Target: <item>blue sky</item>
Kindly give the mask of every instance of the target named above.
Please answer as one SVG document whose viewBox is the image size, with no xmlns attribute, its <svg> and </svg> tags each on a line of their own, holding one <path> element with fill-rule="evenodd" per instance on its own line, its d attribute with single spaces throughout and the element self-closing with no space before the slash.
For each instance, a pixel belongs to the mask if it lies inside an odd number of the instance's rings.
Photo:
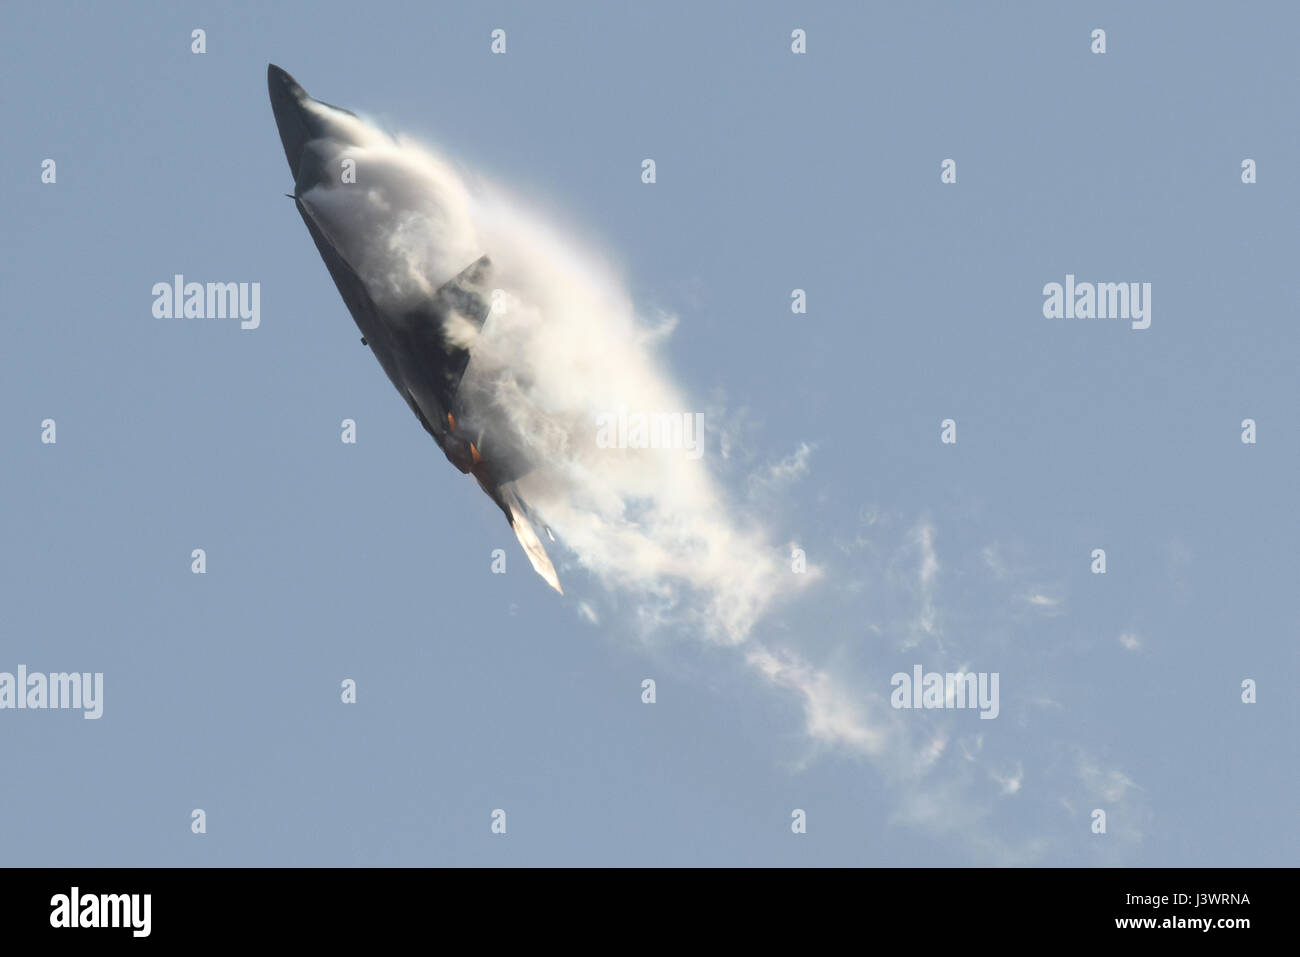
<svg viewBox="0 0 1300 957">
<path fill-rule="evenodd" d="M 8 10 L 0 44 L 6 332 L 0 355 L 0 670 L 103 672 L 104 714 L 0 710 L 0 862 L 31 865 L 918 865 L 974 864 L 1287 865 L 1296 863 L 1295 625 L 1296 325 L 1295 14 L 1278 5 L 926 5 L 670 4 L 626 8 L 580 4 L 47 6 Z M 767 543 L 749 558 L 780 595 L 742 636 L 707 634 L 708 597 L 681 591 L 669 620 L 647 619 L 644 591 L 615 587 L 560 543 L 561 599 L 530 572 L 497 508 L 443 459 L 367 353 L 297 214 L 266 91 L 265 64 L 279 63 L 316 95 L 414 137 L 508 190 L 609 269 L 647 324 L 675 316 L 655 367 L 707 420 L 706 466 L 733 522 Z M 260 282 L 261 325 L 154 319 L 150 287 L 179 273 L 198 281 Z M 1000 674 L 1000 715 L 890 708 L 891 675 L 913 668 Z M 1152 325 L 1043 318 L 1043 287 L 1070 274 L 1082 281 L 1152 283 Z M 811 572 L 791 586 L 790 548 L 804 549 Z M 355 447 L 338 441 L 341 418 L 359 423 Z M 491 549 L 508 551 L 509 572 L 491 574 Z M 190 574 L 191 549 L 206 549 L 207 574 Z M 507 54 L 489 52 L 492 29 L 507 31 Z M 794 288 L 807 290 L 808 314 L 790 313 Z M 1106 29 L 1107 53 L 1089 52 L 1092 29 Z M 1092 549 L 1106 549 L 1107 574 L 1091 574 Z M 790 53 L 794 28 L 807 30 L 808 53 Z M 357 704 L 340 702 L 342 679 L 357 681 Z M 206 30 L 207 53 L 190 53 L 192 29 Z M 657 183 L 640 182 L 643 158 L 656 159 Z M 507 834 L 490 833 L 495 808 L 508 812 Z M 1241 702 L 1242 680 L 1258 682 L 1258 703 Z M 939 442 L 945 418 L 957 422 L 957 444 Z M 945 158 L 957 161 L 957 183 L 939 182 Z M 794 808 L 807 811 L 807 834 L 791 833 Z M 44 419 L 57 421 L 57 444 L 40 442 Z M 1243 159 L 1256 160 L 1258 182 L 1241 183 Z M 207 833 L 191 833 L 192 809 L 206 811 Z"/>
</svg>

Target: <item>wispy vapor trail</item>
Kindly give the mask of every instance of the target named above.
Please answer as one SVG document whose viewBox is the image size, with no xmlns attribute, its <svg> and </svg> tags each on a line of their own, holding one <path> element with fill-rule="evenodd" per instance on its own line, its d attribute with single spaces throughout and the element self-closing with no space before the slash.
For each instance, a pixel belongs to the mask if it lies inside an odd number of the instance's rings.
<svg viewBox="0 0 1300 957">
<path fill-rule="evenodd" d="M 1000 670 L 1012 628 L 1023 626 L 1026 606 L 1038 619 L 1060 614 L 1062 599 L 1004 563 L 995 545 L 955 566 L 940 557 L 940 532 L 930 520 L 898 526 L 873 508 L 856 529 L 837 505 L 811 523 L 824 526 L 820 555 L 847 531 L 852 537 L 839 561 L 796 574 L 779 526 L 796 484 L 809 476 L 816 443 L 801 443 L 780 460 L 722 480 L 734 421 L 708 424 L 720 455 L 696 457 L 679 448 L 604 447 L 597 439 L 599 418 L 615 412 L 689 413 L 694 405 L 668 374 L 661 348 L 675 320 L 641 316 L 620 278 L 601 260 L 480 176 L 468 176 L 425 148 L 350 119 L 357 144 L 346 154 L 358 164 L 356 186 L 329 185 L 311 200 L 328 226 L 332 219 L 360 237 L 352 253 L 367 284 L 395 306 L 424 297 L 483 254 L 492 258 L 493 313 L 480 333 L 467 323 L 460 332 L 473 357 L 462 387 L 477 407 L 476 424 L 524 450 L 535 468 L 518 481 L 518 490 L 567 551 L 568 572 L 580 566 L 599 586 L 575 606 L 580 617 L 606 628 L 629 622 L 646 632 L 685 632 L 737 648 L 741 659 L 767 685 L 795 694 L 803 703 L 808 741 L 859 756 L 875 768 L 896 806 L 895 820 L 963 843 L 984 860 L 1032 861 L 1061 843 L 1020 831 L 1023 804 L 1067 808 L 1061 832 L 1071 832 L 1093 801 L 1127 802 L 1128 779 L 1068 741 L 1023 747 L 1009 716 L 991 728 L 950 715 L 902 714 L 889 705 L 889 664 L 900 653 L 940 671 Z M 956 571 L 969 577 L 974 567 L 984 604 L 973 621 L 967 600 L 952 608 L 943 599 L 944 584 Z M 784 623 L 772 612 L 820 576 L 827 585 L 790 610 L 829 623 L 818 633 Z M 1012 687 L 1007 712 L 1023 723 L 1041 695 Z M 1017 658 L 1022 678 L 1035 667 L 1027 644 Z M 824 604 L 835 596 L 846 602 L 832 622 Z M 1080 757 L 1063 766 L 1057 755 L 1070 750 Z"/>
</svg>

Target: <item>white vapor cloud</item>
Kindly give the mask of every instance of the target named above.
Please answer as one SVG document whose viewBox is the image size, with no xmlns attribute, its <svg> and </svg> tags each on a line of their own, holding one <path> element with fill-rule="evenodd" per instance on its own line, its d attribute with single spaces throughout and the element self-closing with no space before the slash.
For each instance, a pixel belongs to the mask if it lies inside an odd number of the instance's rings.
<svg viewBox="0 0 1300 957">
<path fill-rule="evenodd" d="M 499 291 L 493 313 L 479 334 L 466 322 L 458 327 L 472 358 L 461 387 L 475 427 L 524 452 L 535 468 L 516 482 L 516 490 L 569 551 L 572 562 L 631 605 L 631 616 L 649 629 L 681 625 L 721 643 L 741 643 L 770 606 L 816 576 L 793 574 L 787 549 L 777 545 L 761 517 L 731 499 L 708 466 L 709 454 L 694 456 L 685 449 L 601 448 L 597 443 L 598 418 L 620 413 L 693 415 L 696 408 L 667 374 L 660 348 L 676 321 L 670 316 L 648 320 L 638 313 L 623 283 L 600 258 L 531 213 L 520 201 L 480 177 L 463 174 L 448 161 L 410 140 L 391 137 L 363 121 L 315 104 L 354 141 L 339 156 L 356 160 L 356 184 L 340 184 L 332 176 L 303 194 L 303 199 L 380 303 L 396 309 L 418 303 L 485 253 L 493 264 L 487 284 Z M 806 471 L 809 447 L 771 468 L 767 482 L 779 484 Z"/>
</svg>

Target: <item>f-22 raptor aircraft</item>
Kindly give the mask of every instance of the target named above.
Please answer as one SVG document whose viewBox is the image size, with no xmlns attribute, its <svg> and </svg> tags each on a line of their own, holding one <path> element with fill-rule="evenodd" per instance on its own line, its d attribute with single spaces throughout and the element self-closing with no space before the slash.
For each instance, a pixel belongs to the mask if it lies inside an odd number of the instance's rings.
<svg viewBox="0 0 1300 957">
<path fill-rule="evenodd" d="M 481 488 L 504 512 L 536 572 L 562 595 L 558 576 L 529 520 L 527 508 L 514 489 L 513 482 L 532 469 L 525 453 L 508 436 L 485 433 L 472 408 L 466 409 L 460 386 L 471 358 L 464 331 L 480 331 L 490 314 L 488 285 L 492 264 L 485 254 L 428 295 L 396 302 L 361 265 L 367 242 L 397 236 L 409 211 L 379 203 L 379 223 L 340 216 L 336 190 L 363 188 L 340 182 L 341 161 L 349 150 L 360 145 L 356 115 L 312 98 L 288 73 L 274 65 L 267 66 L 270 101 L 294 182 L 293 199 L 352 317 L 392 383 L 453 465 L 476 478 Z"/>
</svg>

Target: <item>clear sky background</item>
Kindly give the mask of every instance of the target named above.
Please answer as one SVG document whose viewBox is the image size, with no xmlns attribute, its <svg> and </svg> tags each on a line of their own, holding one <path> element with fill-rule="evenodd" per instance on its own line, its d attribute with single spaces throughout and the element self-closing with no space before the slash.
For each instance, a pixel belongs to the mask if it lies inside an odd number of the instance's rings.
<svg viewBox="0 0 1300 957">
<path fill-rule="evenodd" d="M 1297 862 L 1296 582 L 1298 93 L 1295 10 L 1285 4 L 204 4 L 60 5 L 8 5 L 0 31 L 3 335 L 0 346 L 0 670 L 104 672 L 104 715 L 0 710 L 0 863 L 28 865 L 986 864 L 1293 865 Z M 804 547 L 818 579 L 758 623 L 749 641 L 798 666 L 772 681 L 742 649 L 639 628 L 632 613 L 555 549 L 568 594 L 560 599 L 530 572 L 497 508 L 443 459 L 367 352 L 297 213 L 265 86 L 268 61 L 291 71 L 312 94 L 419 137 L 510 188 L 615 265 L 643 313 L 679 317 L 662 362 L 710 419 L 709 465 L 740 508 L 758 509 L 775 548 Z M 882 711 L 892 673 L 917 665 L 1000 673 L 1002 713 Z M 195 281 L 261 282 L 261 326 L 153 319 L 151 287 L 178 272 Z M 1083 280 L 1152 282 L 1152 325 L 1044 319 L 1041 288 L 1069 272 Z M 939 443 L 940 420 L 958 421 L 957 445 Z M 207 575 L 190 574 L 191 549 L 207 549 Z M 338 441 L 343 417 L 358 421 L 357 445 Z M 807 289 L 808 315 L 791 315 L 793 288 Z M 496 547 L 508 550 L 509 573 L 489 573 Z M 807 30 L 808 54 L 790 53 L 793 28 Z M 57 445 L 40 443 L 42 419 L 57 420 Z M 342 679 L 357 680 L 358 703 L 340 703 Z M 508 812 L 507 835 L 489 832 L 494 808 Z M 957 160 L 957 184 L 939 183 L 944 158 Z M 1096 547 L 1107 549 L 1107 575 L 1088 570 Z M 658 183 L 639 181 L 644 157 L 657 160 Z M 207 53 L 190 53 L 192 29 L 206 29 Z M 1258 183 L 1241 184 L 1242 159 L 1258 163 Z M 507 31 L 507 55 L 488 50 L 496 27 Z M 40 183 L 44 158 L 57 160 L 57 184 Z M 1240 702 L 1245 678 L 1258 681 L 1258 704 Z M 1246 417 L 1258 421 L 1258 444 L 1240 442 Z M 657 680 L 658 703 L 641 703 L 644 677 Z M 207 834 L 190 833 L 193 808 L 206 810 Z M 792 809 L 807 811 L 807 834 L 791 833 Z M 1107 30 L 1107 54 L 1088 49 L 1096 27 Z M 1089 830 L 1095 808 L 1107 810 L 1107 834 Z"/>
</svg>

